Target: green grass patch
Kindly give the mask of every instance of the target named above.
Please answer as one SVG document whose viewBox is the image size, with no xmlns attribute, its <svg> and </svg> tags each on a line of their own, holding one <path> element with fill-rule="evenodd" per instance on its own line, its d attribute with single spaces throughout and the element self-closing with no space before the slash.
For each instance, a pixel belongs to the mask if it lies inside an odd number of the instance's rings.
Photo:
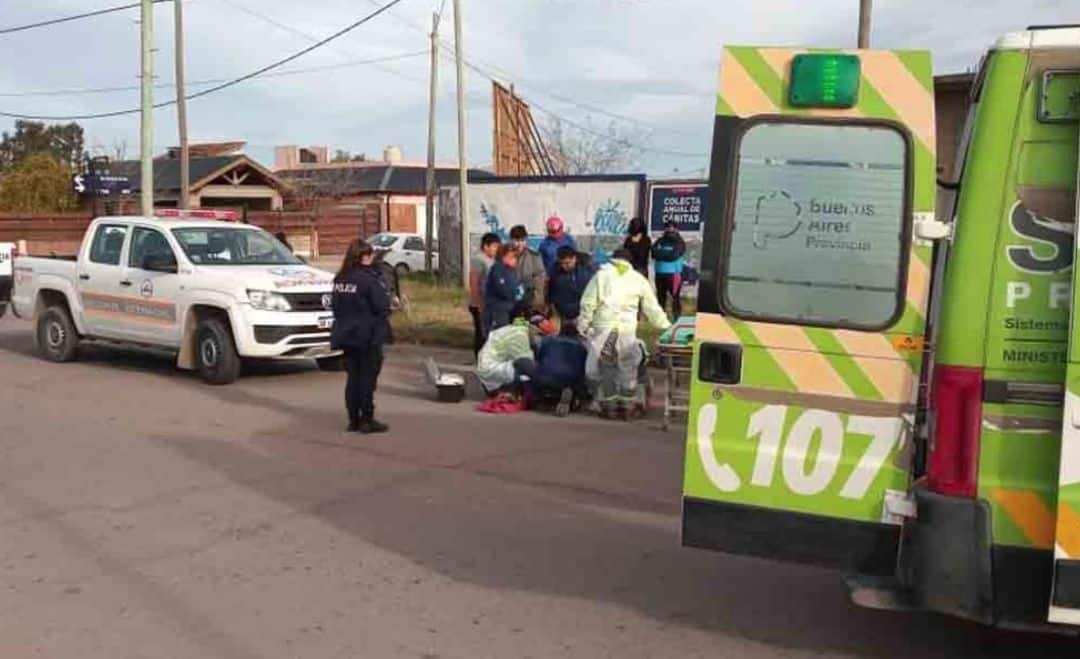
<svg viewBox="0 0 1080 659">
<path fill-rule="evenodd" d="M 401 278 L 400 283 L 403 295 L 409 300 L 407 308 L 393 313 L 391 320 L 396 342 L 445 347 L 472 348 L 472 320 L 467 307 L 467 293 L 460 284 L 442 282 L 437 278 L 425 273 L 412 273 Z"/>
</svg>

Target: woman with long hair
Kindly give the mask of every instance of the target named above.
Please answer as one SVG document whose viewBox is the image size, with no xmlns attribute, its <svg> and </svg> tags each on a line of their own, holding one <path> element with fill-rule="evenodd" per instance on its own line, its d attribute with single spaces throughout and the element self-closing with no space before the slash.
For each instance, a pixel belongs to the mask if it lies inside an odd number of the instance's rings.
<svg viewBox="0 0 1080 659">
<path fill-rule="evenodd" d="M 332 301 L 334 321 L 331 337 L 332 348 L 344 350 L 347 375 L 345 397 L 349 431 L 367 434 L 385 432 L 390 428 L 374 418 L 374 394 L 383 360 L 383 346 L 390 334 L 389 318 L 391 302 L 387 284 L 375 263 L 375 254 L 371 245 L 359 238 L 350 243 L 340 269 L 335 277 Z"/>
</svg>

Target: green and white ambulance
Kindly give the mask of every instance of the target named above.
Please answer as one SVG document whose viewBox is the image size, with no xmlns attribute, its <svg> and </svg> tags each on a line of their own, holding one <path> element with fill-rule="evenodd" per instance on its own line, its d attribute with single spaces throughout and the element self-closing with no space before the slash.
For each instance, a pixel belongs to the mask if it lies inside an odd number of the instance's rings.
<svg viewBox="0 0 1080 659">
<path fill-rule="evenodd" d="M 1080 309 L 1080 283 L 1073 270 L 1080 104 L 1080 27 L 1032 29 L 1002 37 L 981 62 L 959 151 L 956 181 L 942 182 L 947 200 L 936 219 L 934 100 L 930 54 L 926 52 L 729 47 L 723 53 L 710 178 L 710 219 L 705 228 L 683 493 L 684 545 L 835 568 L 846 574 L 875 603 L 930 609 L 998 626 L 1080 625 L 1080 326 L 1069 314 Z"/>
</svg>

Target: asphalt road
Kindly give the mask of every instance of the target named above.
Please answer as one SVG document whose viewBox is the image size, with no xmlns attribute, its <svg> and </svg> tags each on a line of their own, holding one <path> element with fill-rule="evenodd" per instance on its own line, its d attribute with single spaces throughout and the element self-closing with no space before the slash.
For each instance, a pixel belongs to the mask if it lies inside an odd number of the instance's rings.
<svg viewBox="0 0 1080 659">
<path fill-rule="evenodd" d="M 459 405 L 430 403 L 418 376 L 417 353 L 393 352 L 378 397 L 380 415 L 393 425 L 392 434 L 373 438 L 343 434 L 340 402 L 343 376 L 304 367 L 267 367 L 229 387 L 210 388 L 158 357 L 95 348 L 79 364 L 53 365 L 32 357 L 29 327 L 8 317 L 0 321 L 0 657 L 76 658 L 173 657 L 799 657 L 1075 657 L 1077 641 L 993 632 L 933 615 L 877 612 L 855 608 L 836 574 L 680 548 L 678 531 L 682 441 L 678 435 L 584 418 L 561 420 L 532 414 L 490 419 Z"/>
</svg>

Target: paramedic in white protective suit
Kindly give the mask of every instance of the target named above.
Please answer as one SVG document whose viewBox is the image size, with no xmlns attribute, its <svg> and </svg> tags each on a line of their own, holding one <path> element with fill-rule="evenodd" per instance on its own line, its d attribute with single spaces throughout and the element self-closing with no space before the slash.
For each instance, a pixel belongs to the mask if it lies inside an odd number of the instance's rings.
<svg viewBox="0 0 1080 659">
<path fill-rule="evenodd" d="M 602 267 L 586 287 L 581 302 L 581 311 L 577 323 L 578 329 L 588 342 L 588 355 L 585 374 L 595 389 L 595 401 L 604 417 L 640 417 L 645 411 L 645 387 L 639 384 L 639 369 L 647 355 L 644 345 L 637 337 L 639 309 L 650 324 L 662 331 L 668 329 L 671 325 L 648 280 L 632 267 L 630 253 L 623 248 L 615 251 L 610 262 Z"/>
</svg>

